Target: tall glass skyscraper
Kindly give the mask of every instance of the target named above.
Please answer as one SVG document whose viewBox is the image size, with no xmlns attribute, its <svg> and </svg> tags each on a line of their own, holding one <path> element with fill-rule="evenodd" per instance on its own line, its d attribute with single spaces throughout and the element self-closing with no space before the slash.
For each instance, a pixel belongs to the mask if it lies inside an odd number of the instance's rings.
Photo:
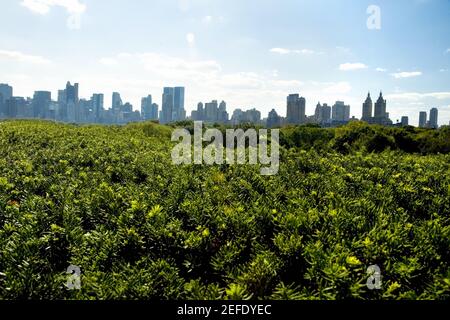
<svg viewBox="0 0 450 320">
<path fill-rule="evenodd" d="M 160 118 L 161 123 L 168 123 L 170 122 L 184 120 L 185 118 L 184 100 L 185 100 L 185 87 L 165 87 L 163 91 L 161 119 Z"/>
</svg>

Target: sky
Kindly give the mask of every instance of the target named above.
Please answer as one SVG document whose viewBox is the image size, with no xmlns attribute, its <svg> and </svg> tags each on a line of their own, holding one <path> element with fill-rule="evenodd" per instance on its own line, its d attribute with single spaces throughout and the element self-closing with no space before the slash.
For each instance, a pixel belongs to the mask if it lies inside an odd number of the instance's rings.
<svg viewBox="0 0 450 320">
<path fill-rule="evenodd" d="M 450 124 L 450 0 L 440 0 L 230 0 L 2 0 L 0 26 L 0 83 L 12 84 L 15 96 L 32 96 L 35 90 L 48 90 L 56 100 L 58 89 L 63 89 L 67 81 L 80 83 L 80 97 L 88 98 L 94 93 L 105 93 L 105 107 L 110 107 L 112 91 L 121 92 L 122 100 L 130 102 L 139 110 L 141 97 L 151 94 L 155 103 L 161 104 L 162 88 L 166 86 L 186 86 L 186 108 L 189 115 L 199 101 L 226 100 L 229 113 L 238 108 L 245 110 L 255 107 L 262 112 L 264 118 L 273 107 L 281 116 L 286 114 L 286 95 L 297 92 L 306 98 L 307 114 L 313 114 L 317 102 L 332 104 L 338 100 L 351 104 L 351 115 L 361 118 L 363 102 L 369 91 L 375 101 L 381 90 L 387 101 L 387 110 L 394 123 L 404 115 L 409 116 L 410 124 L 418 125 L 418 111 L 428 111 L 433 107 L 439 108 L 439 124 Z"/>
</svg>

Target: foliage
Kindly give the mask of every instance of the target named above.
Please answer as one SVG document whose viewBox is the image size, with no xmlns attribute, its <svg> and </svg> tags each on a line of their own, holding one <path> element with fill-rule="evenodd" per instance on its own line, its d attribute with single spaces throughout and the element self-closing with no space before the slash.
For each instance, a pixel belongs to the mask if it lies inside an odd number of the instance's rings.
<svg viewBox="0 0 450 320">
<path fill-rule="evenodd" d="M 232 166 L 172 165 L 171 156 L 170 128 L 153 123 L 132 124 L 125 126 L 77 126 L 35 121 L 0 122 L 0 299 L 348 299 L 450 299 L 450 178 L 448 146 L 448 128 L 441 131 L 383 128 L 358 123 L 335 129 L 296 127 L 282 129 L 283 142 L 279 175 L 262 177 L 257 166 Z M 370 291 L 366 286 L 367 266 L 379 264 L 382 274 L 382 289 Z M 81 290 L 66 290 L 67 268 L 70 264 L 82 267 Z"/>
</svg>

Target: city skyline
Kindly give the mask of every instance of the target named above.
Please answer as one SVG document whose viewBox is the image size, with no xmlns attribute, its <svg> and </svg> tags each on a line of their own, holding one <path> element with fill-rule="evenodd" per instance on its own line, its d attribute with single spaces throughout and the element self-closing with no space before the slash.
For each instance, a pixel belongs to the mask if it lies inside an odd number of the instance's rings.
<svg viewBox="0 0 450 320">
<path fill-rule="evenodd" d="M 14 88 L 8 84 L 0 83 L 0 119 L 28 119 L 32 118 L 53 120 L 65 122 L 80 123 L 124 124 L 138 121 L 157 120 L 163 124 L 186 120 L 201 121 L 234 125 L 247 122 L 273 127 L 289 125 L 318 124 L 323 127 L 337 126 L 345 124 L 351 121 L 360 120 L 372 124 L 387 126 L 399 126 L 415 125 L 411 123 L 408 116 L 403 116 L 395 121 L 391 119 L 387 107 L 387 102 L 381 90 L 377 100 L 373 103 L 370 92 L 362 105 L 362 118 L 351 116 L 351 106 L 342 101 L 336 101 L 331 107 L 326 103 L 318 103 L 312 116 L 306 113 L 306 99 L 298 93 L 287 95 L 285 107 L 287 116 L 283 117 L 281 111 L 272 109 L 265 118 L 260 111 L 255 108 L 247 109 L 235 108 L 231 116 L 227 109 L 226 101 L 213 100 L 204 104 L 199 102 L 196 110 L 192 110 L 189 117 L 185 108 L 185 87 L 163 87 L 161 109 L 158 104 L 154 103 L 152 94 L 142 97 L 139 111 L 129 102 L 123 101 L 120 92 L 113 91 L 110 106 L 105 106 L 103 93 L 92 93 L 90 100 L 79 96 L 80 84 L 67 81 L 65 89 L 57 89 L 57 100 L 53 99 L 51 91 L 34 90 L 33 98 L 14 95 Z M 418 127 L 439 129 L 439 109 L 434 107 L 428 113 L 420 110 Z"/>
<path fill-rule="evenodd" d="M 362 118 L 361 97 L 369 91 L 374 93 L 382 90 L 390 105 L 390 117 L 394 122 L 406 114 L 412 123 L 419 123 L 419 112 L 435 107 L 439 109 L 439 125 L 447 124 L 450 117 L 450 43 L 448 39 L 449 22 L 447 16 L 450 4 L 444 0 L 376 1 L 381 11 L 381 29 L 372 31 L 366 27 L 367 10 L 372 1 L 360 1 L 347 6 L 331 1 L 306 2 L 302 1 L 247 1 L 234 5 L 224 1 L 206 2 L 202 0 L 158 1 L 125 4 L 119 1 L 97 2 L 86 0 L 63 1 L 21 0 L 5 0 L 1 5 L 8 13 L 1 21 L 0 35 L 3 40 L 0 50 L 1 81 L 13 85 L 18 96 L 32 96 L 35 90 L 51 91 L 53 97 L 58 93 L 52 90 L 68 79 L 84 84 L 80 89 L 80 96 L 88 97 L 94 92 L 104 92 L 105 105 L 110 105 L 112 92 L 120 90 L 123 97 L 138 110 L 142 96 L 153 93 L 154 102 L 161 106 L 160 90 L 167 85 L 187 87 L 185 108 L 188 114 L 197 107 L 198 101 L 226 100 L 230 110 L 256 108 L 266 115 L 273 109 L 285 116 L 285 97 L 287 93 L 300 92 L 306 99 L 306 114 L 313 114 L 318 101 L 330 104 L 342 100 L 352 107 L 351 116 Z M 128 23 L 118 23 L 125 17 Z"/>
</svg>

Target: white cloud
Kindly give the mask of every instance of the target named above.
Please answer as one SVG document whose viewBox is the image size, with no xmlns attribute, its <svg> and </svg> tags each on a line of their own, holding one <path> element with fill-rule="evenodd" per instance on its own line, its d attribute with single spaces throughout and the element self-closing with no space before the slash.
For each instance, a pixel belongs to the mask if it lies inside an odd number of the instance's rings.
<svg viewBox="0 0 450 320">
<path fill-rule="evenodd" d="M 418 71 L 413 71 L 415 72 L 403 72 L 393 73 L 391 74 L 393 77 L 397 79 L 408 78 L 420 76 L 422 75 L 422 72 Z"/>
<path fill-rule="evenodd" d="M 387 69 L 378 67 L 379 68 L 374 69 L 378 72 L 387 72 Z"/>
<path fill-rule="evenodd" d="M 438 72 L 447 72 L 448 70 L 449 69 L 442 68 L 438 70 L 440 71 Z"/>
<path fill-rule="evenodd" d="M 22 0 L 21 5 L 36 13 L 41 14 L 47 14 L 53 6 L 59 6 L 65 8 L 68 13 L 73 14 L 79 14 L 84 13 L 86 9 L 86 5 L 82 3 L 77 0 Z"/>
<path fill-rule="evenodd" d="M 275 53 L 283 55 L 288 54 L 301 54 L 306 55 L 319 54 L 323 54 L 323 52 L 317 52 L 313 50 L 309 49 L 293 49 L 293 50 L 285 48 L 273 48 L 269 50 L 271 53 Z"/>
<path fill-rule="evenodd" d="M 186 41 L 187 41 L 189 46 L 193 47 L 195 44 L 195 35 L 192 33 L 187 33 L 186 36 Z"/>
<path fill-rule="evenodd" d="M 13 60 L 20 62 L 26 63 L 37 64 L 47 64 L 51 63 L 51 61 L 47 59 L 40 56 L 31 55 L 22 53 L 18 51 L 0 50 L 0 59 L 4 59 Z"/>
<path fill-rule="evenodd" d="M 108 72 L 108 76 L 102 76 L 86 74 L 79 80 L 83 85 L 99 92 L 107 92 L 113 88 L 120 88 L 123 97 L 137 108 L 139 105 L 140 97 L 148 93 L 158 96 L 162 87 L 180 85 L 187 87 L 186 100 L 186 108 L 189 113 L 196 105 L 198 101 L 209 101 L 215 99 L 223 99 L 227 101 L 230 111 L 237 107 L 258 107 L 264 115 L 272 108 L 278 106 L 281 113 L 285 110 L 285 100 L 288 93 L 293 92 L 299 92 L 303 87 L 304 83 L 296 79 L 282 78 L 271 69 L 261 72 L 242 71 L 238 72 L 224 72 L 221 65 L 215 60 L 204 60 L 198 59 L 194 56 L 190 58 L 173 56 L 152 52 L 144 52 L 142 53 L 122 53 L 100 59 L 100 64 L 113 65 Z M 95 83 L 101 83 L 103 87 L 99 88 Z M 129 79 L 129 74 L 133 74 L 133 79 Z"/>
<path fill-rule="evenodd" d="M 340 64 L 339 69 L 339 70 L 344 71 L 351 71 L 356 70 L 367 69 L 368 67 L 368 66 L 362 63 L 343 63 L 345 64 Z"/>
<path fill-rule="evenodd" d="M 315 52 L 315 51 L 308 49 L 303 49 L 299 50 L 294 50 L 295 53 L 302 54 L 314 54 Z"/>
<path fill-rule="evenodd" d="M 405 92 L 403 93 L 399 93 L 391 94 L 386 96 L 388 99 L 402 101 L 418 101 L 422 99 L 429 98 L 440 100 L 450 99 L 450 92 L 435 92 L 427 93 L 409 92 Z"/>
<path fill-rule="evenodd" d="M 283 54 L 287 54 L 291 53 L 291 50 L 283 48 L 273 48 L 269 50 L 271 51 L 270 52 L 274 53 Z"/>
<path fill-rule="evenodd" d="M 82 3 L 77 0 L 23 0 L 20 4 L 35 13 L 43 15 L 47 14 L 50 11 L 51 7 L 58 6 L 64 8 L 69 15 L 67 22 L 67 27 L 72 30 L 77 30 L 81 28 L 81 18 L 82 14 L 86 11 L 86 5 Z"/>
<path fill-rule="evenodd" d="M 446 51 L 446 53 L 450 53 L 450 49 L 449 47 Z"/>
</svg>

